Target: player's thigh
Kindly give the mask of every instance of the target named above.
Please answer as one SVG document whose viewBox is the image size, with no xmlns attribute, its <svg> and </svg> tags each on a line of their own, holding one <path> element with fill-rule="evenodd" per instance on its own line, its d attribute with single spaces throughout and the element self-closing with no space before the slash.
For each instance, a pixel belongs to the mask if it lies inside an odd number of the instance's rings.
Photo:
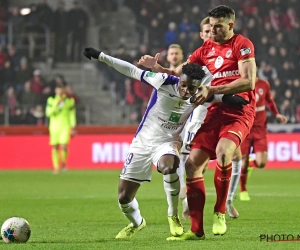
<svg viewBox="0 0 300 250">
<path fill-rule="evenodd" d="M 196 134 L 202 123 L 198 122 L 189 122 L 186 127 L 184 136 L 183 140 L 183 144 L 181 149 L 181 153 L 184 154 L 189 154 L 190 152 L 190 142 L 192 141 Z"/>
<path fill-rule="evenodd" d="M 202 149 L 197 148 L 193 148 L 190 153 L 189 157 L 186 162 L 185 166 L 186 174 L 187 178 L 191 178 L 200 177 L 203 175 L 203 172 L 210 158 L 209 154 L 205 151 Z"/>
<path fill-rule="evenodd" d="M 50 139 L 49 144 L 53 146 L 56 145 L 61 144 L 59 143 L 60 135 L 60 131 L 58 130 L 53 130 L 53 129 L 51 130 L 50 128 L 49 133 Z"/>
<path fill-rule="evenodd" d="M 253 142 L 253 150 L 255 153 L 260 152 L 266 152 L 268 151 L 267 136 L 263 134 L 259 135 L 258 133 L 256 136 L 256 137 Z"/>
<path fill-rule="evenodd" d="M 215 150 L 219 140 L 219 133 L 222 125 L 221 124 L 221 120 L 218 120 L 218 118 L 216 114 L 212 114 L 208 112 L 204 123 L 203 123 L 190 144 L 191 146 L 191 152 L 195 149 L 200 149 L 204 151 L 209 155 L 210 159 L 215 159 L 216 157 Z"/>
<path fill-rule="evenodd" d="M 241 144 L 240 146 L 241 150 L 242 156 L 247 156 L 252 152 L 250 152 L 253 140 L 251 134 L 249 134 L 244 140 Z"/>
<path fill-rule="evenodd" d="M 59 136 L 59 144 L 63 145 L 67 145 L 69 143 L 70 137 L 70 129 L 68 128 L 65 128 L 61 129 Z"/>
<path fill-rule="evenodd" d="M 145 147 L 136 140 L 134 139 L 130 146 L 128 155 L 124 164 L 124 166 L 120 175 L 120 179 L 121 179 L 133 182 L 140 184 L 145 181 L 146 181 L 150 182 L 152 177 L 152 167 L 151 154 L 152 153 L 147 150 L 145 150 Z"/>
</svg>

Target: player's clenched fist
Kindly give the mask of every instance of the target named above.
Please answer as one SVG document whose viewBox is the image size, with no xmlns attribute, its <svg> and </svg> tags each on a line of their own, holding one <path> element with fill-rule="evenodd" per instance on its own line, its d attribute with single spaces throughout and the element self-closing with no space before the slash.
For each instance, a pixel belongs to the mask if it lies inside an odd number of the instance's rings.
<svg viewBox="0 0 300 250">
<path fill-rule="evenodd" d="M 202 85 L 198 88 L 198 92 L 192 97 L 191 98 L 191 103 L 194 103 L 196 106 L 201 105 L 213 95 L 210 92 L 209 94 L 209 90 L 206 86 Z"/>
<path fill-rule="evenodd" d="M 91 60 L 91 58 L 99 59 L 98 58 L 100 54 L 100 51 L 97 50 L 93 48 L 85 48 L 84 52 L 83 53 L 84 56 Z"/>
</svg>

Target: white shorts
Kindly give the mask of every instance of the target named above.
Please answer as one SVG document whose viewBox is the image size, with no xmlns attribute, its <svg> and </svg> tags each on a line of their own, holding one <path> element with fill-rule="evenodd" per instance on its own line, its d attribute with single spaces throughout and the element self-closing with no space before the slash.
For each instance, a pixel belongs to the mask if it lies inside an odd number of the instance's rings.
<svg viewBox="0 0 300 250">
<path fill-rule="evenodd" d="M 123 169 L 120 175 L 120 178 L 126 180 L 138 183 L 140 184 L 145 181 L 151 181 L 152 173 L 152 165 L 154 164 L 157 169 L 159 162 L 160 158 L 164 155 L 176 155 L 179 159 L 179 149 L 181 145 L 181 142 L 178 138 L 178 141 L 167 142 L 162 144 L 147 146 L 141 144 L 135 137 L 130 146 L 126 161 L 125 161 Z"/>
<path fill-rule="evenodd" d="M 185 133 L 181 150 L 181 154 L 190 154 L 190 143 L 193 139 L 196 133 L 201 126 L 201 124 L 204 122 L 192 122 L 192 121 L 188 123 L 185 130 Z"/>
</svg>

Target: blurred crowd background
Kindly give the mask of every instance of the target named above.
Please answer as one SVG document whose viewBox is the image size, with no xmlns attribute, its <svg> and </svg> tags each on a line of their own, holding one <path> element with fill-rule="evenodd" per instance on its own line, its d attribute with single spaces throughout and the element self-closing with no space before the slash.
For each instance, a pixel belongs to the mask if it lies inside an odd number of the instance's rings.
<svg viewBox="0 0 300 250">
<path fill-rule="evenodd" d="M 259 77 L 270 82 L 273 96 L 280 112 L 287 117 L 290 124 L 300 123 L 300 5 L 298 0 L 186 0 L 122 0 L 48 1 L 44 0 L 30 1 L 0 0 L 0 124 L 45 124 L 44 111 L 47 98 L 54 93 L 55 84 L 65 81 L 67 85 L 67 95 L 75 97 L 78 107 L 79 124 L 136 124 L 140 121 L 152 91 L 151 87 L 134 80 L 127 78 L 101 63 L 89 62 L 82 55 L 83 47 L 94 46 L 104 52 L 135 64 L 141 55 L 161 52 L 160 63 L 167 66 L 166 53 L 169 44 L 180 43 L 186 58 L 202 44 L 199 34 L 199 24 L 210 9 L 220 4 L 230 5 L 236 12 L 235 32 L 248 37 L 254 44 Z M 276 123 L 274 117 L 268 112 L 268 123 Z"/>
</svg>

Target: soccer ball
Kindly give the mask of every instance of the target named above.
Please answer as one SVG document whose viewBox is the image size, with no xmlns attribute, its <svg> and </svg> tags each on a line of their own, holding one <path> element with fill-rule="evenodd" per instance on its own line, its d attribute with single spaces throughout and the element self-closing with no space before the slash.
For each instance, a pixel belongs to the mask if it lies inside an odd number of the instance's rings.
<svg viewBox="0 0 300 250">
<path fill-rule="evenodd" d="M 11 217 L 4 222 L 1 228 L 1 235 L 4 242 L 9 243 L 23 243 L 27 242 L 30 237 L 31 231 L 29 223 L 23 218 L 19 217 Z"/>
</svg>

